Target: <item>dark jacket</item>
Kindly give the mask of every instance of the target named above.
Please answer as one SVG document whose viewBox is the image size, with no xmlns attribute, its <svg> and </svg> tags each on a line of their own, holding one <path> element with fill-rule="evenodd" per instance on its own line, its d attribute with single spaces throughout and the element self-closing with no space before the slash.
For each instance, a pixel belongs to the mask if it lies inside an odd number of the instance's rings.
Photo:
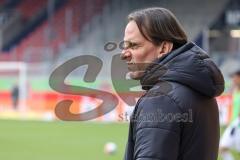
<svg viewBox="0 0 240 160">
<path fill-rule="evenodd" d="M 210 60 L 208 56 L 201 48 L 190 42 L 162 57 L 149 66 L 146 70 L 144 75 L 140 81 L 143 89 L 147 90 L 146 94 L 139 99 L 131 117 L 128 141 L 124 160 L 217 160 L 219 140 L 219 123 L 218 106 L 216 102 L 215 97 L 220 95 L 224 89 L 224 80 L 221 73 L 214 63 Z"/>
</svg>

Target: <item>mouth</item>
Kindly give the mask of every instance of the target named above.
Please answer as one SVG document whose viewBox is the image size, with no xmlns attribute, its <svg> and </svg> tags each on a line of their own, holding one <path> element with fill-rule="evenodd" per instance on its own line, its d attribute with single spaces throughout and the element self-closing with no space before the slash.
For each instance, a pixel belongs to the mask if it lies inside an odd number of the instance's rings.
<svg viewBox="0 0 240 160">
<path fill-rule="evenodd" d="M 130 66 L 133 66 L 134 63 L 130 62 L 126 62 L 126 63 L 129 69 Z"/>
<path fill-rule="evenodd" d="M 138 71 L 139 70 L 136 63 L 132 62 L 127 62 L 128 70 L 131 71 Z"/>
<path fill-rule="evenodd" d="M 126 61 L 127 65 L 132 65 L 136 63 L 131 62 L 127 62 Z"/>
<path fill-rule="evenodd" d="M 127 66 L 130 67 L 134 67 L 136 64 L 132 62 L 126 62 Z"/>
</svg>

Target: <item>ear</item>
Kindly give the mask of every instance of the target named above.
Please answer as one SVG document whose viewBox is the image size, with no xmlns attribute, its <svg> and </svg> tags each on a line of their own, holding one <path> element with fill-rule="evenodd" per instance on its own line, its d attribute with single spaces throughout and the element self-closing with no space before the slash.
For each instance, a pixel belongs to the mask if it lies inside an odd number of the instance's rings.
<svg viewBox="0 0 240 160">
<path fill-rule="evenodd" d="M 158 58 L 159 58 L 168 53 L 172 51 L 173 47 L 173 43 L 169 41 L 163 41 L 159 47 L 158 50 Z"/>
</svg>

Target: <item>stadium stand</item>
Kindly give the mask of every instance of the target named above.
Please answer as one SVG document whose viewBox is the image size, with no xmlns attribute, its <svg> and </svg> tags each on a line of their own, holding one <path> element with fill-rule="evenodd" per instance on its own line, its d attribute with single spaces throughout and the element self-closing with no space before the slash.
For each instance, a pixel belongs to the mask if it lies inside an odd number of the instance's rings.
<svg viewBox="0 0 240 160">
<path fill-rule="evenodd" d="M 27 36 L 13 49 L 7 54 L 0 54 L 2 60 L 11 60 L 14 56 L 14 60 L 24 60 L 32 62 L 36 61 L 51 60 L 51 57 L 55 53 L 59 52 L 59 50 L 62 46 L 67 44 L 71 37 L 71 40 L 78 35 L 82 26 L 92 18 L 95 14 L 99 12 L 104 4 L 104 0 L 95 0 L 90 2 L 96 4 L 97 7 L 93 7 L 85 9 L 84 3 L 90 3 L 89 2 L 74 0 L 69 0 L 64 6 L 55 12 L 52 16 L 39 26 L 31 33 Z M 37 6 L 32 8 L 31 7 L 34 2 L 30 0 L 29 4 L 27 0 L 18 5 L 17 9 L 21 11 L 25 18 L 30 18 L 34 11 L 35 13 L 46 5 L 46 1 L 41 1 Z M 31 53 L 35 48 L 42 50 L 48 50 L 48 52 L 51 56 L 46 56 L 44 60 L 42 54 L 47 52 L 41 53 Z M 15 56 L 10 55 L 12 54 L 16 54 Z M 31 8 L 32 9 L 28 10 L 27 8 Z"/>
<path fill-rule="evenodd" d="M 188 35 L 190 40 L 194 40 L 197 36 L 203 29 L 208 27 L 222 12 L 228 0 L 215 0 L 209 1 L 205 0 L 201 1 L 193 0 L 185 0 L 181 1 L 181 5 L 180 7 L 176 0 L 169 1 L 165 0 L 154 1 L 156 0 L 132 0 L 131 2 L 125 1 L 121 1 L 113 0 L 108 2 L 104 9 L 102 13 L 94 17 L 83 29 L 80 35 L 80 39 L 78 44 L 71 48 L 60 53 L 57 60 L 56 65 L 66 60 L 76 56 L 82 53 L 87 53 L 96 55 L 104 61 L 109 61 L 109 54 L 104 51 L 104 45 L 108 42 L 115 42 L 119 43 L 122 39 L 125 25 L 126 25 L 126 17 L 129 12 L 138 8 L 153 7 L 165 7 L 170 9 L 177 17 L 183 25 Z M 114 51 L 114 53 L 120 53 L 119 49 Z M 203 13 L 209 16 L 207 18 L 203 16 L 202 17 Z M 110 64 L 105 67 L 110 68 Z M 194 6 L 199 6 L 197 8 Z"/>
<path fill-rule="evenodd" d="M 84 48 L 83 50 L 86 50 L 86 46 L 91 45 L 94 43 L 94 46 L 101 46 L 100 48 L 103 48 L 104 44 L 109 41 L 121 41 L 122 37 L 123 30 L 126 23 L 126 19 L 127 13 L 132 10 L 139 8 L 149 7 L 153 6 L 164 7 L 168 8 L 176 14 L 180 20 L 187 32 L 190 40 L 194 40 L 199 33 L 202 29 L 207 27 L 210 23 L 214 21 L 221 12 L 227 1 L 228 0 L 214 0 L 210 2 L 206 0 L 202 1 L 197 1 L 183 0 L 181 8 L 174 0 L 172 1 L 160 0 L 162 1 L 147 0 L 142 0 L 127 2 L 114 0 L 109 2 L 107 6 L 106 5 L 102 14 L 95 17 L 85 28 L 82 34 L 79 45 L 79 49 Z M 208 15 L 208 19 L 202 16 L 203 13 Z M 99 51 L 99 48 L 100 47 L 93 47 L 96 48 L 93 52 Z M 199 6 L 197 10 L 195 6 Z M 120 24 L 115 22 L 121 22 Z M 214 10 L 212 9 L 214 6 Z"/>
<path fill-rule="evenodd" d="M 24 18 L 28 19 L 32 17 L 32 15 L 34 15 L 40 10 L 44 8 L 42 7 L 46 7 L 47 3 L 47 0 L 34 1 L 32 0 L 23 0 L 25 1 L 21 1 L 21 3 L 16 7 L 16 11 L 17 10 L 22 14 Z"/>
</svg>

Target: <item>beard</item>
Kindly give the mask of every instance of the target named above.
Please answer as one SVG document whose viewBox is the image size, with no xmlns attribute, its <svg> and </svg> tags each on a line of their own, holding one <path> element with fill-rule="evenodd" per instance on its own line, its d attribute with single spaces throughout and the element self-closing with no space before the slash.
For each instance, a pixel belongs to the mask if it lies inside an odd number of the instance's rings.
<svg viewBox="0 0 240 160">
<path fill-rule="evenodd" d="M 145 63 L 128 63 L 128 68 L 129 72 L 128 73 L 131 79 L 138 80 L 140 80 L 144 74 L 144 73 L 146 69 L 149 64 Z"/>
</svg>

